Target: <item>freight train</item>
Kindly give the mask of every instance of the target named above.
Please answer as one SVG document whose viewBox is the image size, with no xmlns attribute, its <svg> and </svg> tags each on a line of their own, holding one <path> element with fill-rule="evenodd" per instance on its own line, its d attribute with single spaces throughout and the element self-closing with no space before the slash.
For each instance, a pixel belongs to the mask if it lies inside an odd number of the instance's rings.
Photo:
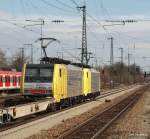
<svg viewBox="0 0 150 139">
<path fill-rule="evenodd" d="M 0 92 L 6 92 L 20 90 L 21 75 L 21 72 L 6 71 L 0 71 Z"/>
<path fill-rule="evenodd" d="M 84 102 L 84 101 L 96 99 L 95 98 L 100 95 L 100 72 L 92 68 L 85 66 L 78 66 L 73 64 L 57 63 L 50 63 L 48 64 L 26 64 L 23 66 L 21 82 L 21 91 L 26 100 L 33 100 L 33 102 L 8 107 L 3 109 L 2 107 L 0 110 L 0 124 L 4 124 L 13 120 L 33 114 L 45 111 L 55 111 L 63 108 L 72 105 Z"/>
<path fill-rule="evenodd" d="M 73 103 L 73 101 L 81 101 L 85 99 L 91 99 L 96 97 L 101 94 L 100 93 L 100 72 L 95 70 L 95 69 L 84 67 L 86 68 L 73 65 L 61 64 L 25 64 L 24 66 L 22 76 L 23 74 L 22 86 L 21 88 L 24 96 L 27 97 L 49 97 L 54 98 L 56 102 L 61 102 L 68 101 Z"/>
</svg>

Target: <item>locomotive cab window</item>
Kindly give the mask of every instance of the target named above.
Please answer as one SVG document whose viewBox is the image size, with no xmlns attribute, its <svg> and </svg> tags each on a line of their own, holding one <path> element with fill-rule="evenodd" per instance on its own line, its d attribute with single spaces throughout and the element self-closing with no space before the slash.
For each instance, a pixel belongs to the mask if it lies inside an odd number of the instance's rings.
<svg viewBox="0 0 150 139">
<path fill-rule="evenodd" d="M 52 82 L 53 71 L 52 67 L 48 66 L 50 65 L 45 66 L 41 65 L 33 65 L 35 66 L 28 67 L 26 68 L 25 79 L 26 82 Z"/>
<path fill-rule="evenodd" d="M 40 71 L 40 75 L 39 73 L 40 77 L 40 80 L 44 82 L 51 82 L 52 80 L 52 70 L 49 68 L 41 68 L 39 69 Z"/>
<path fill-rule="evenodd" d="M 45 77 L 50 76 L 48 77 L 52 76 L 52 73 L 50 69 L 42 68 L 44 69 L 40 69 L 40 77 Z"/>
<path fill-rule="evenodd" d="M 38 74 L 38 69 L 34 68 L 27 68 L 26 71 L 26 76 L 33 77 L 37 76 Z"/>
</svg>

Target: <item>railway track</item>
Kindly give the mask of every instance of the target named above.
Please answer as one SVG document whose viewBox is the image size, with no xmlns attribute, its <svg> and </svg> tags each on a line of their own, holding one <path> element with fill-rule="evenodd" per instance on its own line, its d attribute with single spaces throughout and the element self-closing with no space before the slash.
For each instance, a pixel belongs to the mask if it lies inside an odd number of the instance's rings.
<svg viewBox="0 0 150 139">
<path fill-rule="evenodd" d="M 36 98 L 37 99 L 33 99 L 27 98 L 29 99 L 24 98 L 22 95 L 18 94 L 14 94 L 12 95 L 11 95 L 0 97 L 0 108 L 9 107 L 16 105 L 18 105 L 34 102 L 39 101 L 41 98 L 40 99 Z M 116 89 L 110 91 L 106 91 L 101 93 L 102 95 L 97 98 L 100 98 L 105 97 L 113 94 L 118 93 L 121 91 L 123 91 L 127 89 L 129 89 L 133 86 L 128 86 L 130 87 L 124 87 Z"/>
<path fill-rule="evenodd" d="M 96 98 L 101 98 L 111 95 L 118 93 L 122 91 L 124 91 L 133 87 L 132 84 L 131 86 L 119 88 L 117 89 L 104 92 L 103 91 L 99 97 Z"/>
<path fill-rule="evenodd" d="M 60 109 L 62 110 L 56 110 L 58 111 L 48 113 L 46 112 L 42 112 L 35 114 L 23 117 L 8 123 L 4 124 L 5 125 L 0 125 L 0 132 L 5 131 L 9 129 L 14 128 L 21 125 L 37 120 L 51 115 L 64 111 L 65 111 L 71 108 L 77 107 L 84 104 L 91 102 L 92 101 L 87 101 L 82 103 L 76 104 L 74 105 L 66 108 Z M 97 98 L 96 99 L 96 100 L 102 98 L 115 94 L 120 92 L 131 88 L 132 87 L 129 87 L 125 88 L 120 88 L 113 91 L 106 91 L 108 92 L 102 95 Z M 10 103 L 12 104 L 11 101 Z"/>
<path fill-rule="evenodd" d="M 60 136 L 58 139 L 98 139 L 102 138 L 102 136 L 108 127 L 112 125 L 112 123 L 116 120 L 126 111 L 134 105 L 137 100 L 141 97 L 142 93 L 138 91 L 138 92 L 131 95 L 122 101 L 108 108 L 102 112 L 99 113 L 85 122 L 81 124 Z"/>
</svg>

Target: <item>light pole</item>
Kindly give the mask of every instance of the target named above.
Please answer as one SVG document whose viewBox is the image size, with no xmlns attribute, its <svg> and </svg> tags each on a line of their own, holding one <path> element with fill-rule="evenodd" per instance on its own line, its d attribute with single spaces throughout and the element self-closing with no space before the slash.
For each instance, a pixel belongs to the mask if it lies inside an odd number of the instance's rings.
<svg viewBox="0 0 150 139">
<path fill-rule="evenodd" d="M 25 46 L 29 46 L 31 49 L 30 57 L 31 59 L 31 64 L 33 64 L 33 44 L 24 44 Z"/>
</svg>

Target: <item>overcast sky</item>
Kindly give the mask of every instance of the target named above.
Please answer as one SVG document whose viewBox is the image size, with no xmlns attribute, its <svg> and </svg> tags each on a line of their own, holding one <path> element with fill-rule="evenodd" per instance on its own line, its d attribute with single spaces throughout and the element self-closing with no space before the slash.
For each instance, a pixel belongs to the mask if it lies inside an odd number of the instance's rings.
<svg viewBox="0 0 150 139">
<path fill-rule="evenodd" d="M 40 57 L 40 42 L 35 42 L 40 36 L 40 26 L 27 26 L 29 25 L 38 24 L 38 23 L 25 21 L 28 20 L 38 20 L 42 18 L 46 20 L 45 24 L 43 28 L 43 33 L 45 37 L 54 37 L 60 40 L 60 44 L 56 43 L 52 43 L 48 48 L 48 56 L 62 56 L 62 52 L 65 59 L 70 59 L 75 61 L 80 58 L 80 54 L 81 40 L 81 31 L 82 27 L 81 12 L 77 11 L 76 4 L 82 7 L 84 0 L 0 0 L 0 48 L 5 51 L 8 56 L 10 56 L 21 49 L 18 48 L 24 47 L 24 44 L 31 43 L 34 45 L 34 58 L 36 62 Z M 114 53 L 115 61 L 120 61 L 120 53 L 119 48 L 123 46 L 124 52 L 124 62 L 127 63 L 127 59 L 128 51 L 131 55 L 131 63 L 135 62 L 134 61 L 146 70 L 150 70 L 150 4 L 150 0 L 86 0 L 87 10 L 87 28 L 88 50 L 91 51 L 98 60 L 98 64 L 102 65 L 109 64 L 110 50 L 110 43 L 106 38 L 113 36 L 114 38 Z M 107 20 L 127 20 L 132 19 L 139 21 L 132 23 L 125 23 L 127 25 L 105 26 L 106 30 L 101 26 L 110 24 L 104 21 Z M 56 19 L 63 20 L 64 23 L 57 24 L 50 22 Z M 30 49 L 26 45 L 25 49 L 26 55 L 30 55 Z M 91 64 L 95 62 L 95 58 L 91 60 Z"/>
</svg>

